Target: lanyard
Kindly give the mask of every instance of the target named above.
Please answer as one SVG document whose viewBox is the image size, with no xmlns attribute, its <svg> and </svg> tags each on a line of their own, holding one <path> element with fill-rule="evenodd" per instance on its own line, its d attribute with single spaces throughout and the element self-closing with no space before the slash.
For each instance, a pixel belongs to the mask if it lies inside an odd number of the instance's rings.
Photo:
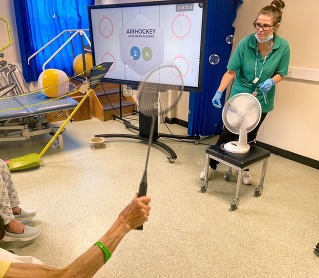
<svg viewBox="0 0 319 278">
<path fill-rule="evenodd" d="M 257 44 L 256 51 L 255 68 L 254 67 L 255 79 L 253 81 L 254 85 L 255 83 L 256 85 L 259 80 L 262 74 L 264 65 L 268 55 L 270 53 L 270 49 L 272 45 L 272 40 L 269 44 L 268 49 L 268 51 L 265 56 L 263 60 L 261 69 L 258 78 L 257 76 L 257 72 L 258 56 L 258 41 Z M 257 89 L 257 86 L 256 87 Z"/>
</svg>

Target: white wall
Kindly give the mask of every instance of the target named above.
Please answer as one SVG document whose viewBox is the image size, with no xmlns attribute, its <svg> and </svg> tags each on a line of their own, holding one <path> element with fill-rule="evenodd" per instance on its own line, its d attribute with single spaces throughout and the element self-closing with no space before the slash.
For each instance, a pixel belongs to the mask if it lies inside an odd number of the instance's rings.
<svg viewBox="0 0 319 278">
<path fill-rule="evenodd" d="M 13 1 L 11 0 L 2 0 L 1 3 L 1 7 L 0 16 L 8 21 L 11 32 L 12 40 L 13 44 L 1 51 L 5 55 L 4 59 L 8 61 L 9 63 L 21 65 L 21 62 L 19 50 L 19 44 L 17 34 L 15 19 Z M 7 31 L 4 23 L 1 23 L 0 30 L 0 31 L 2 35 L 4 31 L 5 33 L 5 37 L 0 36 L 0 46 L 4 45 L 7 40 L 8 35 L 6 33 Z"/>
<path fill-rule="evenodd" d="M 276 97 L 275 110 L 269 114 L 261 128 L 258 138 L 258 140 L 265 143 L 319 161 L 319 82 L 313 82 L 286 78 L 280 83 Z M 286 38 L 290 42 L 291 52 L 291 62 L 289 66 L 319 70 L 319 51 L 316 49 L 319 44 L 319 38 L 316 26 L 317 13 L 319 10 L 319 0 L 293 1 L 286 0 L 286 6 L 283 12 L 283 18 L 282 25 L 278 34 Z M 270 0 L 244 0 L 244 3 L 238 11 L 238 15 L 234 24 L 236 28 L 234 48 L 239 40 L 253 31 L 252 24 L 260 8 L 270 3 Z M 11 63 L 21 64 L 13 8 L 13 4 L 11 0 L 2 0 L 0 16 L 9 20 L 14 44 L 3 50 L 5 57 Z M 182 100 L 177 112 L 177 117 L 183 120 L 187 120 L 188 106 L 188 99 L 187 97 Z"/>
<path fill-rule="evenodd" d="M 262 142 L 312 159 L 319 160 L 319 82 L 315 82 L 286 78 L 278 85 L 275 102 L 275 110 L 270 113 L 267 117 L 261 128 L 257 139 Z M 318 17 L 319 5 L 319 0 L 293 1 L 285 0 L 286 7 L 283 10 L 283 20 L 278 34 L 289 41 L 291 50 L 291 56 L 290 67 L 319 70 L 319 52 L 317 49 L 319 42 L 318 32 L 314 26 Z M 271 3 L 271 0 L 244 0 L 244 3 L 239 10 L 234 26 L 236 27 L 234 48 L 239 40 L 253 31 L 252 24 L 261 8 Z"/>
</svg>

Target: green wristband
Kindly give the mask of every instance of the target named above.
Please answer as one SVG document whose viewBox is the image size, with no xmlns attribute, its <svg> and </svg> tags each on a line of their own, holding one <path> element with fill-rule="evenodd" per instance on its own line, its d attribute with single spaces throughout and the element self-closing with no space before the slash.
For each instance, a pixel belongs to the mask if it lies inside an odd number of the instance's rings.
<svg viewBox="0 0 319 278">
<path fill-rule="evenodd" d="M 105 262 L 106 262 L 111 258 L 112 254 L 103 243 L 99 242 L 95 242 L 97 243 L 93 244 L 101 248 L 102 252 L 103 251 L 105 255 Z"/>
</svg>

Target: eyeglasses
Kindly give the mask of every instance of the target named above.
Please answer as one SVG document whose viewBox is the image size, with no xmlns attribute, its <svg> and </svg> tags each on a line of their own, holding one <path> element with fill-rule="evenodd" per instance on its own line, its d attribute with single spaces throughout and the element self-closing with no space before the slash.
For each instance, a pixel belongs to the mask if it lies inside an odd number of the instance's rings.
<svg viewBox="0 0 319 278">
<path fill-rule="evenodd" d="M 268 31 L 273 27 L 276 25 L 271 25 L 265 24 L 263 25 L 257 22 L 254 22 L 253 25 L 257 31 L 258 30 L 259 30 L 261 27 L 263 31 Z"/>
</svg>

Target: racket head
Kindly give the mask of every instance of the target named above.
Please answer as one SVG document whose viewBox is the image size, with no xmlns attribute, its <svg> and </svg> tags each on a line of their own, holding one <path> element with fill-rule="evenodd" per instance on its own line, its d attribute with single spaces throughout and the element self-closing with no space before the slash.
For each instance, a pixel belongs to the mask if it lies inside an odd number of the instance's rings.
<svg viewBox="0 0 319 278">
<path fill-rule="evenodd" d="M 137 106 L 140 112 L 147 116 L 152 117 L 165 114 L 176 106 L 180 100 L 183 92 L 184 87 L 182 75 L 180 70 L 174 65 L 169 64 L 165 65 L 162 65 L 150 71 L 144 78 L 140 83 L 136 93 Z"/>
</svg>

